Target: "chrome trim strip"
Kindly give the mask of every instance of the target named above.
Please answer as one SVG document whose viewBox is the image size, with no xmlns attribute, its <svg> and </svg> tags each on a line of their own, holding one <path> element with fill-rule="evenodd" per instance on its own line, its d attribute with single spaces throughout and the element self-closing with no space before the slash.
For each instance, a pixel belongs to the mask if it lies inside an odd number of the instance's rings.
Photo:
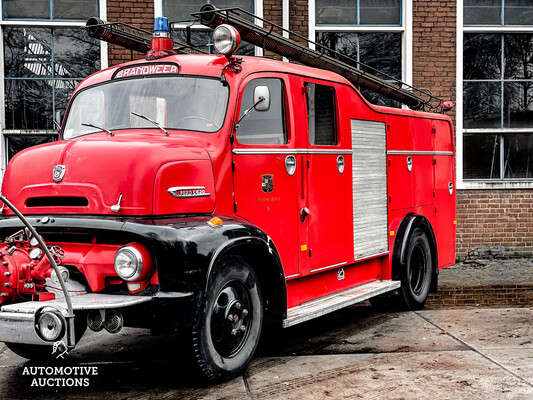
<svg viewBox="0 0 533 400">
<path fill-rule="evenodd" d="M 347 262 L 343 262 L 339 263 L 323 267 L 308 271 L 311 273 L 333 268 L 342 266 L 348 264 Z"/>
<path fill-rule="evenodd" d="M 210 193 L 205 193 L 205 186 L 179 186 L 175 187 L 170 187 L 167 191 L 173 196 L 177 198 L 187 198 L 202 197 L 206 197 L 210 196 Z M 191 192 L 189 193 L 179 194 L 179 192 Z"/>
<path fill-rule="evenodd" d="M 152 297 L 148 296 L 113 295 L 107 294 L 89 293 L 89 294 L 74 296 L 70 296 L 73 310 L 82 310 L 105 309 L 120 308 L 127 307 L 151 301 Z M 64 298 L 59 297 L 54 300 L 44 301 L 32 301 L 5 305 L 1 307 L 2 312 L 13 313 L 33 314 L 43 307 L 54 307 L 63 312 L 65 307 L 64 302 Z"/>
<path fill-rule="evenodd" d="M 454 153 L 451 151 L 424 151 L 404 150 L 400 150 L 396 151 L 387 151 L 387 155 L 436 155 L 449 156 L 453 156 Z"/>
<path fill-rule="evenodd" d="M 290 275 L 285 277 L 286 280 L 292 278 L 300 276 L 300 274 L 298 273 L 296 274 Z"/>
<path fill-rule="evenodd" d="M 352 288 L 304 303 L 300 305 L 287 310 L 287 318 L 282 321 L 282 327 L 286 328 L 326 314 L 365 300 L 370 298 L 399 288 L 401 285 L 400 281 L 389 281 L 377 281 Z"/>
<path fill-rule="evenodd" d="M 250 155 L 267 155 L 271 154 L 280 155 L 308 154 L 328 154 L 339 155 L 343 154 L 348 155 L 352 155 L 354 151 L 345 149 L 283 149 L 271 149 L 253 148 L 248 149 L 233 149 L 232 153 L 237 155 L 241 154 Z"/>
</svg>

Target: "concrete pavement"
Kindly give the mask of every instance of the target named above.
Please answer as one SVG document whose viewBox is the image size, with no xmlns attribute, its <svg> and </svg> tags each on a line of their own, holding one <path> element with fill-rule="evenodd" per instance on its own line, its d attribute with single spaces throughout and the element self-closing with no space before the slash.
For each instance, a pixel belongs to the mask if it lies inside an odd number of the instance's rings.
<svg viewBox="0 0 533 400">
<path fill-rule="evenodd" d="M 206 387 L 194 377 L 181 361 L 182 355 L 176 337 L 152 338 L 144 331 L 126 328 L 118 335 L 87 333 L 77 349 L 69 354 L 69 360 L 54 365 L 64 366 L 96 366 L 99 374 L 88 377 L 89 387 L 34 387 L 35 379 L 43 376 L 23 374 L 31 366 L 47 366 L 52 364 L 27 362 L 0 345 L 0 394 L 3 399 L 33 398 L 106 399 L 408 399 L 533 399 L 533 308 L 445 310 L 425 310 L 417 312 L 379 312 L 368 306 L 355 306 L 271 335 L 263 340 L 253 361 L 243 376 L 222 385 Z"/>
</svg>

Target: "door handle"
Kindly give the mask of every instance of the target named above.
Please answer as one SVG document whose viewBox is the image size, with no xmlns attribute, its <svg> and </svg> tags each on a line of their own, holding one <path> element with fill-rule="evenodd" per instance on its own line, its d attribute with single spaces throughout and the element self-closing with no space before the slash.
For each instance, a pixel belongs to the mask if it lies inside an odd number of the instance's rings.
<svg viewBox="0 0 533 400">
<path fill-rule="evenodd" d="M 307 207 L 305 207 L 300 210 L 300 216 L 301 222 L 304 222 L 307 216 L 310 215 L 311 212 L 310 211 Z"/>
</svg>

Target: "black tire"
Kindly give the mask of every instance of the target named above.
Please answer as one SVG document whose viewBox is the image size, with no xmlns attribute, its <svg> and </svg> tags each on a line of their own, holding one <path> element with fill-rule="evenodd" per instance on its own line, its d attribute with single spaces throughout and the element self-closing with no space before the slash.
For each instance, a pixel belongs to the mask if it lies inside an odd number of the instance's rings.
<svg viewBox="0 0 533 400">
<path fill-rule="evenodd" d="M 192 332 L 193 357 L 202 375 L 212 382 L 218 382 L 231 379 L 242 373 L 252 358 L 258 344 L 261 332 L 263 315 L 263 308 L 261 291 L 257 277 L 254 271 L 240 256 L 230 256 L 224 258 L 213 272 L 209 283 L 205 306 L 198 327 Z"/>
<path fill-rule="evenodd" d="M 416 228 L 411 235 L 409 241 L 404 265 L 401 272 L 401 280 L 400 297 L 408 310 L 418 310 L 423 308 L 430 290 L 433 272 L 433 265 L 431 249 L 429 242 L 426 235 L 422 229 Z"/>
</svg>

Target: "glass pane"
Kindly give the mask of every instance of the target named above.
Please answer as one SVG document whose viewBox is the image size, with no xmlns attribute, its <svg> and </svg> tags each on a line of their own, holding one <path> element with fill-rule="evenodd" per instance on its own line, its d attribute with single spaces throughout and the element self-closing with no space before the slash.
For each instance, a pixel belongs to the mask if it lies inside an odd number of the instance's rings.
<svg viewBox="0 0 533 400">
<path fill-rule="evenodd" d="M 353 33 L 329 32 L 318 32 L 316 35 L 316 42 L 328 49 L 331 49 L 340 53 L 357 61 L 358 47 L 358 38 L 357 34 Z M 352 64 L 356 67 L 356 62 L 351 62 L 336 55 L 330 52 L 325 53 L 335 58 L 339 58 L 343 61 Z M 317 50 L 321 51 L 323 49 L 317 46 Z"/>
<path fill-rule="evenodd" d="M 401 80 L 401 68 L 402 64 L 401 59 L 401 34 L 397 33 L 365 33 L 359 35 L 359 61 L 374 69 L 361 67 L 361 69 L 384 79 L 388 79 L 388 76 Z"/>
<path fill-rule="evenodd" d="M 71 103 L 63 130 L 63 138 L 68 139 L 95 132 L 101 131 L 100 127 L 112 130 L 139 128 L 158 129 L 142 116 L 152 119 L 167 128 L 211 132 L 217 132 L 224 124 L 228 99 L 229 88 L 223 85 L 218 78 L 214 79 L 187 77 L 172 77 L 154 76 L 141 79 L 116 79 L 107 83 L 90 87 L 78 93 Z M 92 124 L 98 127 L 90 127 L 83 124 Z"/>
<path fill-rule="evenodd" d="M 357 24 L 356 1 L 350 0 L 316 0 L 316 4 L 315 8 L 316 16 L 315 16 L 317 24 L 348 24 L 353 25 Z"/>
<path fill-rule="evenodd" d="M 308 83 L 307 84 L 308 89 L 307 100 L 308 123 L 309 131 L 309 143 L 312 145 L 337 145 L 336 121 L 335 92 L 333 87 Z"/>
<path fill-rule="evenodd" d="M 463 171 L 464 179 L 500 179 L 500 136 L 488 134 L 464 134 L 463 136 L 463 148 L 464 152 L 463 159 Z"/>
<path fill-rule="evenodd" d="M 464 0 L 464 25 L 501 25 L 501 0 Z"/>
<path fill-rule="evenodd" d="M 164 15 L 169 18 L 170 21 L 185 20 L 193 20 L 191 13 L 199 12 L 201 7 L 207 2 L 214 3 L 217 8 L 221 9 L 238 7 L 253 13 L 252 5 L 254 0 L 217 0 L 213 1 L 197 0 L 164 0 Z M 250 18 L 246 17 L 244 18 L 248 19 Z"/>
<path fill-rule="evenodd" d="M 364 96 L 366 100 L 373 104 L 381 106 L 393 107 L 400 108 L 402 107 L 401 103 L 389 98 L 376 93 L 365 88 L 359 88 L 360 92 Z"/>
<path fill-rule="evenodd" d="M 498 82 L 464 82 L 464 128 L 501 128 L 501 84 Z"/>
<path fill-rule="evenodd" d="M 533 79 L 533 34 L 504 34 L 505 62 L 505 78 L 510 79 Z"/>
<path fill-rule="evenodd" d="M 279 79 L 255 79 L 248 83 L 243 93 L 242 97 L 240 113 L 240 118 L 243 118 L 237 131 L 237 139 L 240 143 L 247 144 L 283 144 L 287 142 L 286 135 L 285 109 L 284 92 L 283 82 Z M 266 111 L 257 111 L 252 108 L 249 114 L 243 119 L 244 112 L 254 104 L 254 91 L 257 86 L 268 86 L 270 93 L 270 108 Z"/>
<path fill-rule="evenodd" d="M 16 136 L 7 136 L 7 143 L 8 161 L 17 153 L 29 147 L 41 144 L 52 142 L 56 140 L 57 136 L 55 135 L 20 135 Z"/>
<path fill-rule="evenodd" d="M 505 178 L 533 178 L 533 134 L 513 134 L 504 136 L 504 164 Z"/>
<path fill-rule="evenodd" d="M 505 25 L 533 25 L 533 2 L 530 0 L 505 0 L 504 14 L 505 18 Z"/>
<path fill-rule="evenodd" d="M 55 83 L 55 88 L 54 92 L 55 100 L 55 111 L 61 110 L 65 112 L 70 96 L 74 90 L 81 81 L 79 80 L 67 80 L 59 79 L 54 81 Z"/>
<path fill-rule="evenodd" d="M 464 50 L 463 54 L 464 70 L 464 79 L 501 79 L 501 36 L 497 34 L 464 34 Z"/>
<path fill-rule="evenodd" d="M 6 102 L 5 111 L 5 129 L 53 129 L 52 94 L 51 80 L 17 80 L 5 79 L 5 98 Z"/>
<path fill-rule="evenodd" d="M 193 30 L 191 33 L 191 44 L 196 47 L 201 51 L 208 53 L 210 48 L 208 45 L 210 42 L 210 32 L 204 31 Z M 174 38 L 175 46 L 179 44 L 180 45 L 187 46 L 187 35 L 186 30 L 175 30 L 174 34 Z"/>
<path fill-rule="evenodd" d="M 400 0 L 360 0 L 360 23 L 366 25 L 400 25 Z"/>
<path fill-rule="evenodd" d="M 533 82 L 529 81 L 530 82 L 504 82 L 504 128 L 529 128 L 533 127 Z"/>
<path fill-rule="evenodd" d="M 5 59 L 4 64 L 5 72 L 5 76 L 12 77 L 51 77 L 51 30 L 44 28 L 16 28 L 6 27 L 4 30 L 4 53 Z"/>
<path fill-rule="evenodd" d="M 69 28 L 65 29 L 53 29 L 54 51 L 54 68 L 56 77 L 83 78 L 91 74 L 100 70 L 100 44 L 98 40 L 88 37 L 84 28 Z"/>
<path fill-rule="evenodd" d="M 98 0 L 53 0 L 53 19 L 83 20 L 87 20 L 91 17 L 98 16 Z"/>
<path fill-rule="evenodd" d="M 4 18 L 18 18 L 41 19 L 50 19 L 50 0 L 4 0 L 3 4 L 4 8 L 4 13 L 3 11 Z"/>
</svg>

